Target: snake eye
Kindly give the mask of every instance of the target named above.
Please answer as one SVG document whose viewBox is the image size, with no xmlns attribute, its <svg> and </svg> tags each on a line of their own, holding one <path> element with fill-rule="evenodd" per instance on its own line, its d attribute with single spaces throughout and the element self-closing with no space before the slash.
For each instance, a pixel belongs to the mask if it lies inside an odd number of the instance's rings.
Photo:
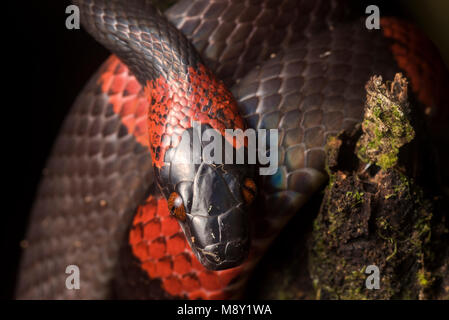
<svg viewBox="0 0 449 320">
<path fill-rule="evenodd" d="M 168 207 L 172 215 L 174 215 L 177 219 L 181 221 L 185 221 L 186 220 L 186 216 L 185 209 L 182 198 L 180 197 L 178 193 L 174 192 L 172 192 L 168 200 Z"/>
<path fill-rule="evenodd" d="M 248 204 L 248 205 L 252 203 L 256 195 L 257 189 L 256 185 L 253 179 L 249 178 L 245 178 L 242 191 L 246 204 Z"/>
</svg>

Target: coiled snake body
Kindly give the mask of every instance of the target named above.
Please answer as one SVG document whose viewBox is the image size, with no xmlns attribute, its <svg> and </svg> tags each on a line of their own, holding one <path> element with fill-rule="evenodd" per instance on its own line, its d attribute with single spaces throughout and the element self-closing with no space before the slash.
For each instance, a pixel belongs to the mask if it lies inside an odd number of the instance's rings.
<svg viewBox="0 0 449 320">
<path fill-rule="evenodd" d="M 414 92 L 428 115 L 428 122 L 438 131 L 442 112 L 447 112 L 447 98 L 442 94 L 447 85 L 447 73 L 426 39 L 410 25 L 392 18 L 382 18 L 380 30 L 367 30 L 363 21 L 349 19 L 348 6 L 344 1 L 244 1 L 224 0 L 198 1 L 182 0 L 168 10 L 163 18 L 147 1 L 77 0 L 83 26 L 113 53 L 81 92 L 64 124 L 49 160 L 37 195 L 27 236 L 29 247 L 24 251 L 17 290 L 17 298 L 72 298 L 79 299 L 112 298 L 238 298 L 250 273 L 266 249 L 282 228 L 326 179 L 324 168 L 324 146 L 328 136 L 353 127 L 361 120 L 363 111 L 364 85 L 372 74 L 391 80 L 396 72 L 404 72 L 409 78 Z M 220 132 L 230 128 L 279 129 L 279 165 L 276 174 L 257 178 L 258 199 L 255 210 L 250 211 L 247 206 L 254 200 L 255 188 L 251 167 L 231 165 L 220 168 L 208 165 L 179 166 L 171 162 L 184 151 L 177 145 L 183 130 L 191 130 L 191 121 L 199 121 L 204 128 L 213 128 Z M 79 290 L 67 290 L 65 268 L 74 264 L 80 268 L 82 285 Z M 159 183 L 161 195 L 154 186 L 155 180 Z M 249 257 L 240 265 L 249 248 Z"/>
</svg>

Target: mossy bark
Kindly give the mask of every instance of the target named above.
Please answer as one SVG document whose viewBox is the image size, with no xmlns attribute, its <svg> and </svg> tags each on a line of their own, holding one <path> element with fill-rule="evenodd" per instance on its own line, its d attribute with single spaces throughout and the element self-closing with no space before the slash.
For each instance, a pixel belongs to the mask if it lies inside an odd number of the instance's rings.
<svg viewBox="0 0 449 320">
<path fill-rule="evenodd" d="M 258 266 L 248 286 L 247 297 L 267 299 L 449 299 L 449 265 L 448 202 L 438 181 L 439 171 L 429 150 L 433 148 L 425 128 L 418 120 L 410 122 L 409 115 L 413 116 L 411 120 L 424 118 L 412 113 L 419 108 L 409 108 L 409 103 L 414 104 L 413 97 L 407 98 L 407 80 L 398 75 L 393 82 L 385 83 L 376 76 L 367 85 L 367 102 L 364 122 L 352 132 L 344 132 L 329 139 L 327 145 L 327 168 L 330 181 L 323 192 L 314 196 L 289 223 Z M 370 265 L 379 267 L 379 289 L 367 289 L 366 282 L 370 274 L 365 273 Z"/>
<path fill-rule="evenodd" d="M 366 163 L 374 163 L 384 169 L 392 168 L 397 164 L 399 152 L 399 148 L 408 143 L 414 138 L 415 133 L 410 123 L 408 116 L 410 112 L 409 103 L 407 97 L 407 80 L 400 74 L 396 74 L 393 82 L 382 83 L 382 78 L 373 76 L 366 86 L 367 95 L 365 107 L 365 113 L 362 125 L 363 134 L 357 143 L 357 155 L 359 159 Z"/>
<path fill-rule="evenodd" d="M 317 299 L 419 299 L 444 297 L 447 293 L 442 272 L 447 269 L 447 255 L 441 262 L 441 253 L 447 245 L 447 232 L 444 217 L 435 224 L 434 218 L 435 202 L 425 197 L 423 190 L 406 173 L 405 168 L 397 165 L 400 148 L 413 139 L 414 133 L 408 118 L 407 82 L 399 73 L 391 83 L 383 83 L 381 77 L 373 77 L 367 84 L 367 99 L 361 137 L 360 132 L 346 133 L 330 138 L 327 147 L 327 168 L 330 178 L 318 216 L 314 223 L 309 268 Z M 371 264 L 379 269 L 379 289 L 368 289 L 366 281 L 371 273 L 364 273 Z M 350 160 L 354 153 L 358 155 L 359 161 Z M 353 169 L 348 168 L 348 161 L 352 161 Z M 439 263 L 434 262 L 438 250 Z"/>
</svg>

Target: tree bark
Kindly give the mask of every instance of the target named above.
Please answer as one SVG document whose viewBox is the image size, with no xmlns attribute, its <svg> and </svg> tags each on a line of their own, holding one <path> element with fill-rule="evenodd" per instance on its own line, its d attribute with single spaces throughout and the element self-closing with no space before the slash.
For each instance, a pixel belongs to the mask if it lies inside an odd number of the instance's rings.
<svg viewBox="0 0 449 320">
<path fill-rule="evenodd" d="M 272 261 L 257 269 L 250 287 L 250 294 L 260 298 L 289 299 L 449 299 L 449 235 L 447 201 L 435 177 L 437 170 L 428 150 L 432 148 L 419 115 L 414 115 L 413 128 L 410 123 L 410 106 L 407 90 L 407 80 L 398 73 L 393 81 L 384 83 L 380 77 L 373 77 L 366 85 L 367 97 L 362 125 L 350 132 L 343 132 L 329 139 L 327 145 L 327 169 L 330 178 L 322 198 L 317 195 L 299 217 L 294 219 L 287 230 L 264 259 Z M 312 214 L 321 201 L 318 215 Z"/>
</svg>

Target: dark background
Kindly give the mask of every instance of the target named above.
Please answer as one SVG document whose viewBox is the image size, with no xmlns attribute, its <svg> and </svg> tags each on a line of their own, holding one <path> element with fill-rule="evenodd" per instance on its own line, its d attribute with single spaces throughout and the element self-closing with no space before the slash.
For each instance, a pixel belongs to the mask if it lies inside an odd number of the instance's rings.
<svg viewBox="0 0 449 320">
<path fill-rule="evenodd" d="M 1 298 L 12 299 L 20 253 L 20 242 L 24 237 L 28 216 L 45 162 L 64 118 L 78 93 L 89 78 L 108 55 L 107 51 L 93 40 L 84 30 L 68 30 L 65 26 L 66 15 L 65 10 L 71 1 L 44 1 L 13 2 L 3 14 L 11 22 L 7 22 L 8 40 L 2 43 L 2 51 L 7 51 L 8 59 L 3 59 L 3 65 L 8 68 L 7 82 L 12 88 L 2 91 L 1 108 L 9 114 L 3 118 L 3 141 L 7 143 L 2 149 L 2 158 L 8 162 L 2 166 L 9 179 L 8 183 L 4 183 L 7 196 L 2 192 L 4 222 L 2 223 L 0 260 L 2 269 L 0 282 Z"/>
<path fill-rule="evenodd" d="M 65 25 L 66 14 L 64 9 L 71 3 L 67 1 L 45 1 L 13 2 L 3 9 L 3 17 L 6 24 L 1 35 L 1 49 L 7 58 L 2 58 L 2 77 L 6 86 L 2 85 L 1 98 L 1 114 L 3 134 L 1 156 L 7 162 L 0 167 L 7 178 L 3 179 L 2 204 L 0 211 L 4 217 L 0 225 L 2 229 L 0 235 L 0 276 L 0 299 L 12 299 L 20 253 L 20 241 L 24 238 L 28 216 L 45 161 L 64 118 L 78 93 L 89 78 L 109 53 L 82 30 L 66 30 Z M 423 1 L 394 1 L 353 1 L 362 16 L 367 5 L 378 4 L 382 15 L 392 15 L 405 17 L 418 23 L 439 46 L 448 65 L 449 58 L 448 41 L 446 33 L 448 26 L 444 13 L 449 12 L 448 3 L 443 0 Z"/>
</svg>

